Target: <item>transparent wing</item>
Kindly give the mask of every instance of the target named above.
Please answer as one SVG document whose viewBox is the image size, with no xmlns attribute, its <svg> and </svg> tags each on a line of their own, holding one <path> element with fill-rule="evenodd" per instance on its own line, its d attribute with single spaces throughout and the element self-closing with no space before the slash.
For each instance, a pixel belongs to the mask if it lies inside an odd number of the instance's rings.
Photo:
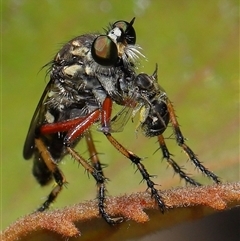
<svg viewBox="0 0 240 241">
<path fill-rule="evenodd" d="M 136 107 L 137 105 L 136 96 L 134 93 L 132 96 L 125 101 L 125 105 L 111 120 L 111 132 L 122 132 L 129 119 L 135 115 Z"/>
<path fill-rule="evenodd" d="M 111 132 L 119 132 L 123 131 L 124 127 L 127 123 L 132 115 L 133 111 L 133 108 L 131 107 L 126 106 L 116 114 L 111 120 Z"/>
</svg>

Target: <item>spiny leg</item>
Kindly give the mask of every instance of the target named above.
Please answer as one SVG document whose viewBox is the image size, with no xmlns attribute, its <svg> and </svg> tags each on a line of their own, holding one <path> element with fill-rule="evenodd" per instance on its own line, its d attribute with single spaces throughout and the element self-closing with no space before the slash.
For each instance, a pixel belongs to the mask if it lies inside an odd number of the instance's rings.
<svg viewBox="0 0 240 241">
<path fill-rule="evenodd" d="M 47 167 L 52 173 L 53 176 L 57 185 L 55 186 L 47 198 L 47 199 L 38 210 L 39 211 L 43 211 L 49 208 L 50 204 L 54 201 L 62 189 L 62 187 L 66 182 L 66 180 L 63 174 L 59 168 L 58 169 L 57 165 L 41 139 L 35 139 L 35 144 L 39 151 L 41 156 Z"/>
<path fill-rule="evenodd" d="M 63 144 L 65 145 L 68 151 L 72 156 L 75 159 L 85 168 L 85 170 L 93 176 L 97 183 L 98 189 L 98 196 L 99 204 L 98 202 L 99 211 L 101 215 L 106 221 L 108 223 L 112 225 L 122 222 L 123 218 L 111 218 L 105 210 L 105 194 L 106 190 L 105 187 L 105 183 L 106 179 L 103 174 L 100 162 L 96 154 L 97 154 L 90 132 L 89 127 L 98 120 L 99 120 L 100 116 L 104 116 L 102 123 L 103 126 L 108 125 L 109 121 L 109 115 L 111 115 L 111 108 L 112 102 L 110 98 L 106 98 L 106 100 L 104 101 L 106 109 L 100 110 L 98 109 L 94 111 L 86 117 L 82 119 L 76 121 L 72 120 L 64 123 L 64 126 L 60 125 L 63 128 L 68 131 L 67 135 L 65 136 Z M 77 138 L 84 133 L 86 137 L 87 144 L 89 149 L 91 158 L 92 166 L 81 156 L 73 149 L 70 147 L 76 138 Z M 74 127 L 72 124 L 73 121 Z"/>
<path fill-rule="evenodd" d="M 218 176 L 217 176 L 212 172 L 207 169 L 198 159 L 196 155 L 194 153 L 185 143 L 185 139 L 181 132 L 175 113 L 173 106 L 169 99 L 166 99 L 166 102 L 167 106 L 170 116 L 170 121 L 171 121 L 175 136 L 177 142 L 180 147 L 182 147 L 182 148 L 194 165 L 204 174 L 218 184 L 218 183 L 222 183 L 221 182 Z"/>
<path fill-rule="evenodd" d="M 72 157 L 80 163 L 85 169 L 88 172 L 93 176 L 97 183 L 98 189 L 98 201 L 99 199 L 98 205 L 99 211 L 101 215 L 106 221 L 109 224 L 114 225 L 123 221 L 123 220 L 121 217 L 115 218 L 110 217 L 107 213 L 105 209 L 105 191 L 106 191 L 105 187 L 105 183 L 106 179 L 102 174 L 102 173 L 95 169 L 80 155 L 73 149 L 71 147 L 67 147 L 68 152 L 70 153 Z"/>
<path fill-rule="evenodd" d="M 44 173 L 42 173 L 38 170 L 39 168 L 36 163 L 33 170 L 33 173 L 36 177 L 40 184 L 44 185 L 51 179 L 52 175 L 57 185 L 53 189 L 47 198 L 47 199 L 37 211 L 43 211 L 49 208 L 50 204 L 54 201 L 62 189 L 62 186 L 67 183 L 65 178 L 63 174 L 57 165 L 41 138 L 35 138 L 35 145 L 40 155 L 42 160 L 45 164 L 44 168 Z M 80 127 L 76 130 L 83 129 L 82 125 L 85 124 L 85 128 L 89 127 L 93 121 L 99 117 L 99 112 L 95 111 L 85 118 L 78 118 L 56 123 L 51 124 L 47 124 L 40 127 L 40 134 L 45 135 L 50 134 L 62 131 L 67 131 L 71 134 L 70 138 L 74 139 L 74 132 L 71 131 L 73 127 Z M 46 171 L 49 170 L 49 172 Z"/>
<path fill-rule="evenodd" d="M 109 133 L 107 133 L 105 132 L 104 134 L 113 146 L 121 153 L 129 159 L 136 165 L 141 174 L 143 178 L 147 183 L 148 188 L 151 190 L 151 196 L 154 197 L 162 213 L 165 211 L 166 207 L 166 206 L 163 200 L 163 197 L 160 195 L 155 187 L 154 188 L 155 184 L 151 179 L 151 176 L 147 171 L 144 166 L 141 162 L 141 158 L 129 151 L 124 147 Z"/>
<path fill-rule="evenodd" d="M 91 131 L 89 130 L 87 131 L 86 131 L 84 135 L 85 135 L 86 143 L 87 143 L 88 149 L 90 156 L 91 162 L 94 169 L 95 169 L 104 176 L 102 169 L 102 165 L 99 160 L 97 151 L 93 140 Z"/>
<path fill-rule="evenodd" d="M 104 220 L 109 220 L 109 216 L 106 213 L 104 208 L 105 206 L 105 195 L 106 189 L 105 184 L 105 180 L 107 180 L 104 176 L 102 169 L 102 166 L 98 157 L 98 156 L 95 145 L 93 141 L 92 135 L 90 130 L 89 129 L 86 133 L 85 131 L 85 138 L 87 143 L 88 149 L 90 156 L 92 165 L 95 170 L 100 174 L 101 174 L 104 179 L 104 182 L 100 182 L 97 180 L 98 199 L 99 201 L 98 205 L 100 214 L 106 219 Z M 120 217 L 118 222 L 121 222 Z M 115 223 L 111 223 L 109 224 L 113 224 Z M 110 222 L 108 221 L 107 221 L 108 223 Z"/>
<path fill-rule="evenodd" d="M 105 193 L 106 191 L 105 186 L 105 182 L 106 178 L 104 176 L 102 171 L 100 162 L 97 158 L 96 153 L 97 153 L 91 137 L 87 132 L 89 131 L 89 127 L 98 120 L 99 120 L 101 111 L 97 109 L 84 118 L 80 118 L 72 119 L 62 122 L 51 124 L 46 124 L 41 127 L 41 133 L 46 135 L 47 134 L 55 133 L 61 131 L 67 132 L 67 133 L 64 139 L 63 144 L 72 156 L 74 158 L 94 177 L 97 183 L 98 187 L 98 191 L 99 195 L 98 194 L 99 203 L 98 205 L 100 214 L 106 221 L 108 223 L 112 225 L 122 222 L 123 218 L 112 218 L 106 213 L 105 208 Z M 93 166 L 92 166 L 82 157 L 74 150 L 70 146 L 79 136 L 83 135 L 83 132 L 86 137 L 87 143 L 91 153 L 91 159 Z M 110 98 L 106 98 L 106 109 L 102 110 L 102 116 L 104 116 L 102 124 L 108 124 L 111 112 L 111 106 L 112 102 Z M 49 152 L 47 156 L 50 156 Z"/>
<path fill-rule="evenodd" d="M 161 135 L 158 136 L 158 140 L 161 150 L 162 150 L 163 158 L 167 160 L 167 161 L 176 173 L 183 179 L 188 183 L 189 183 L 196 186 L 200 186 L 201 184 L 197 182 L 186 174 L 183 170 L 170 156 L 171 156 L 170 152 L 169 152 L 167 147 L 163 136 Z"/>
</svg>

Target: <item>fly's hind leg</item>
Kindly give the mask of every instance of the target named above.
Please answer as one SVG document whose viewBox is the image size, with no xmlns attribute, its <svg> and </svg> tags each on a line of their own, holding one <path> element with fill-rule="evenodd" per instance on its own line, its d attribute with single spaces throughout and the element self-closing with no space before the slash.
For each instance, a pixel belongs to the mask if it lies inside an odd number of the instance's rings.
<svg viewBox="0 0 240 241">
<path fill-rule="evenodd" d="M 50 172 L 51 172 L 54 179 L 56 183 L 56 185 L 48 196 L 47 199 L 41 206 L 38 210 L 39 211 L 43 211 L 49 208 L 50 204 L 55 200 L 62 189 L 62 187 L 66 182 L 66 180 L 63 174 L 57 165 L 41 139 L 35 139 L 35 144 L 41 156 L 41 157 L 49 171 Z"/>
<path fill-rule="evenodd" d="M 46 165 L 44 161 L 41 156 L 40 152 L 36 152 L 34 158 L 33 162 L 32 173 L 35 178 L 40 185 L 43 186 L 47 185 L 51 180 L 52 182 L 53 177 L 52 173 Z"/>
</svg>

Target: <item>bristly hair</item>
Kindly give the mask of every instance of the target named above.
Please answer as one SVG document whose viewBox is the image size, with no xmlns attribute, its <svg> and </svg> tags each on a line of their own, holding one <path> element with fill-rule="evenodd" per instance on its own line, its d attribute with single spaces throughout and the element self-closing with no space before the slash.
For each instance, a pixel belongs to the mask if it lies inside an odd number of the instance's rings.
<svg viewBox="0 0 240 241">
<path fill-rule="evenodd" d="M 38 72 L 38 73 L 44 69 L 45 68 L 46 68 L 45 79 L 46 79 L 49 74 L 50 74 L 52 70 L 52 66 L 54 62 L 54 60 L 52 60 L 50 61 L 41 67 L 39 71 Z"/>
<path fill-rule="evenodd" d="M 137 67 L 137 65 L 141 62 L 139 61 L 140 57 L 141 57 L 145 59 L 146 58 L 144 54 L 141 53 L 142 48 L 138 45 L 132 45 L 130 44 L 126 46 L 126 50 L 123 52 L 125 52 L 123 56 L 122 56 L 124 64 L 128 67 L 131 67 L 131 63 L 133 62 L 135 67 Z"/>
</svg>

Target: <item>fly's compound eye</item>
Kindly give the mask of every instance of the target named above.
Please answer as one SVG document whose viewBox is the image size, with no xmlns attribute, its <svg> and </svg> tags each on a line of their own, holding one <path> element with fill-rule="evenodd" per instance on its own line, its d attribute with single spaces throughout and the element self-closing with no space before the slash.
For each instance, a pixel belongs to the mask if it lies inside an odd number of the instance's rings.
<svg viewBox="0 0 240 241">
<path fill-rule="evenodd" d="M 116 44 L 112 41 L 110 37 L 106 35 L 99 35 L 94 41 L 92 45 L 91 52 L 93 59 L 99 64 L 105 66 L 111 66 L 116 64 L 118 60 L 118 50 Z"/>
<path fill-rule="evenodd" d="M 124 39 L 125 39 L 128 44 L 135 44 L 136 42 L 136 33 L 132 25 L 133 25 L 135 18 L 133 18 L 130 23 L 127 22 L 122 20 L 118 21 L 113 24 L 113 28 L 117 28 L 116 27 L 122 30 Z"/>
</svg>

